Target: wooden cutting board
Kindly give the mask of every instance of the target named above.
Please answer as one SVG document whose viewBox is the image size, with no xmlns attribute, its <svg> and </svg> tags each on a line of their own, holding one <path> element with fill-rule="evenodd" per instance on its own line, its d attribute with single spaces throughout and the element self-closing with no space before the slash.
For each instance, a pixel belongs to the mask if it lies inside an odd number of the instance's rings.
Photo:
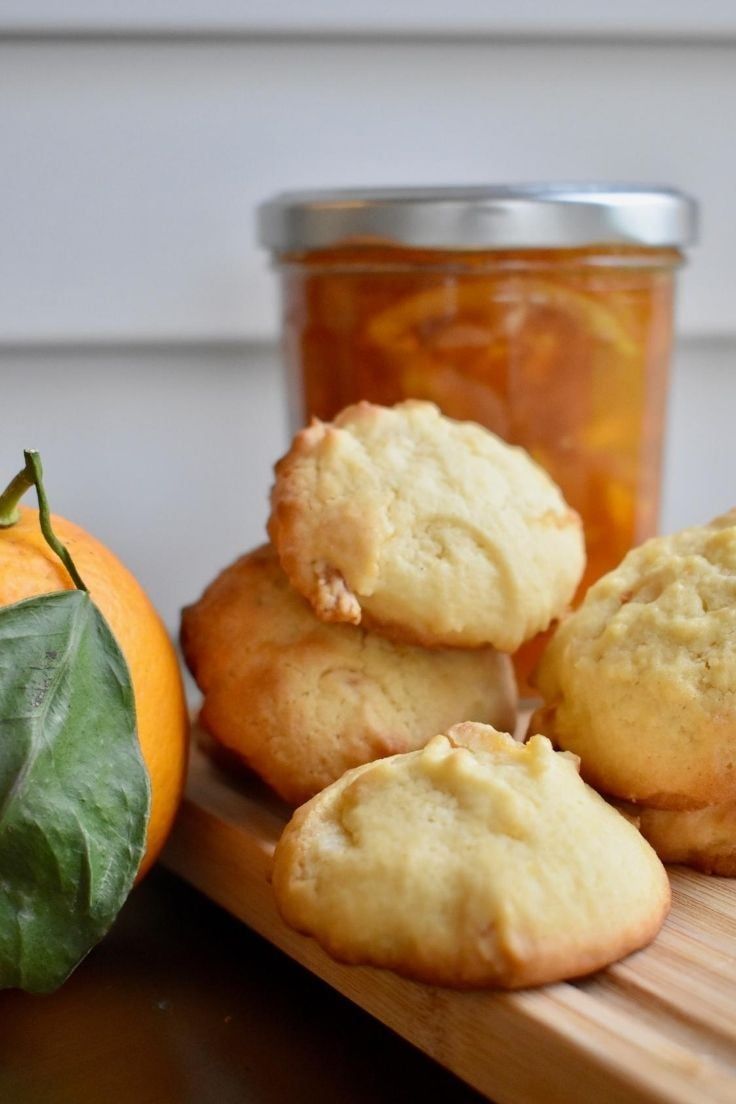
<svg viewBox="0 0 736 1104">
<path fill-rule="evenodd" d="M 496 1102 L 506 1104 L 636 1104 L 655 1101 L 670 1104 L 736 1104 L 736 880 L 712 878 L 674 867 L 671 871 L 674 902 L 670 918 L 653 946 L 586 980 L 515 993 L 457 992 L 416 984 L 377 969 L 342 966 L 332 961 L 314 942 L 289 930 L 278 918 L 268 879 L 273 850 L 289 812 L 253 780 L 225 773 L 198 748 L 193 753 L 186 799 L 163 859 L 167 866 L 325 981 Z"/>
</svg>

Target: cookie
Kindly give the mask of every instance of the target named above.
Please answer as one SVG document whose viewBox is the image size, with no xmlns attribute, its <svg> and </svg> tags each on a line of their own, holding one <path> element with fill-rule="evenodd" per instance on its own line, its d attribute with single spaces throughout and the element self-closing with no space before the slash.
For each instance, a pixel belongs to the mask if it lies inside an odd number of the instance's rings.
<svg viewBox="0 0 736 1104">
<path fill-rule="evenodd" d="M 590 588 L 582 605 L 559 626 L 539 665 L 536 682 L 546 704 L 543 712 L 535 717 L 536 728 L 581 757 L 583 775 L 596 789 L 655 808 L 687 809 L 736 800 L 736 511 L 705 525 L 651 540 L 629 553 L 620 565 Z"/>
<path fill-rule="evenodd" d="M 547 474 L 520 448 L 512 447 L 479 425 L 446 419 L 432 403 L 410 400 L 389 408 L 363 402 L 344 409 L 332 424 L 316 421 L 297 435 L 288 454 L 277 464 L 269 532 L 291 584 L 306 597 L 322 620 L 366 625 L 392 637 L 428 646 L 492 646 L 511 653 L 565 610 L 580 579 L 585 559 L 581 522 Z"/>
<path fill-rule="evenodd" d="M 538 736 L 523 745 L 485 725 L 467 723 L 431 740 L 425 748 L 354 769 L 294 813 L 276 849 L 272 882 L 280 912 L 287 924 L 315 938 L 338 961 L 389 968 L 412 979 L 454 987 L 523 987 L 588 974 L 648 943 L 658 931 L 670 906 L 669 884 L 660 860 L 635 828 L 580 779 L 575 757 L 553 751 L 548 739 Z"/>
<path fill-rule="evenodd" d="M 196 604 L 183 611 L 182 644 L 187 662 L 204 695 L 200 721 L 214 737 L 248 764 L 284 799 L 297 805 L 339 777 L 349 768 L 381 757 L 421 747 L 439 729 L 466 718 L 513 726 L 517 698 L 509 659 L 488 648 L 466 651 L 451 649 L 427 650 L 386 640 L 355 626 L 323 624 L 289 584 L 271 547 L 264 547 L 245 555 L 220 574 Z"/>
<path fill-rule="evenodd" d="M 644 806 L 621 805 L 619 810 L 634 817 L 643 836 L 648 840 L 663 862 L 687 865 L 706 873 L 732 877 L 736 876 L 736 802 L 690 810 L 668 810 L 654 809 Z"/>
</svg>

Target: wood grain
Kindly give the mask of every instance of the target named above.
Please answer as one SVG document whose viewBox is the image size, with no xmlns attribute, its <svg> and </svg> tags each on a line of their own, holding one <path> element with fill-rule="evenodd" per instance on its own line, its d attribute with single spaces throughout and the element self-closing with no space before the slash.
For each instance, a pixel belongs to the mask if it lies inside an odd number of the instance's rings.
<svg viewBox="0 0 736 1104">
<path fill-rule="evenodd" d="M 654 945 L 585 980 L 516 993 L 456 992 L 413 983 L 382 970 L 345 966 L 332 961 L 314 942 L 289 930 L 278 917 L 268 879 L 272 853 L 289 812 L 255 783 L 224 773 L 200 749 L 194 750 L 186 799 L 163 860 L 170 868 L 361 1007 L 500 1104 L 638 1104 L 645 1101 L 666 1104 L 735 1104 L 736 1084 L 736 882 L 672 868 L 673 912 Z"/>
</svg>

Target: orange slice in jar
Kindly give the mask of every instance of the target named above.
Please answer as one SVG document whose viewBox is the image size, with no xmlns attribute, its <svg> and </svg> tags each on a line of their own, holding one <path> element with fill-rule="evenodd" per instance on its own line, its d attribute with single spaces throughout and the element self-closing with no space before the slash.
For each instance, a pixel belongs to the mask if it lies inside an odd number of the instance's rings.
<svg viewBox="0 0 736 1104">
<path fill-rule="evenodd" d="M 540 329 L 540 336 L 547 332 L 533 316 L 540 311 L 551 312 L 592 339 L 613 346 L 620 356 L 636 356 L 637 345 L 614 311 L 593 296 L 557 282 L 515 275 L 488 277 L 469 276 L 449 277 L 443 284 L 403 299 L 369 320 L 366 333 L 369 342 L 398 354 L 431 350 L 497 351 L 529 330 Z"/>
<path fill-rule="evenodd" d="M 516 274 L 500 276 L 452 276 L 440 285 L 405 298 L 370 319 L 364 333 L 364 346 L 383 355 L 401 381 L 402 395 L 427 398 L 437 402 L 449 416 L 479 420 L 508 439 L 524 443 L 562 441 L 574 429 L 576 437 L 591 415 L 590 381 L 599 358 L 616 365 L 636 360 L 638 348 L 623 320 L 599 298 L 553 281 Z"/>
</svg>

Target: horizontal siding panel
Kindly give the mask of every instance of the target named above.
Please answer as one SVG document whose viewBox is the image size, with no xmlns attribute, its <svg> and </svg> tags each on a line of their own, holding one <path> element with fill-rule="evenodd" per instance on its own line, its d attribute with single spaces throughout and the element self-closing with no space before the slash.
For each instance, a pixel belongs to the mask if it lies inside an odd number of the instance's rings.
<svg viewBox="0 0 736 1104">
<path fill-rule="evenodd" d="M 275 281 L 253 237 L 256 202 L 282 188 L 363 184 L 605 178 L 672 183 L 700 197 L 704 207 L 703 238 L 683 279 L 680 324 L 689 333 L 734 333 L 733 272 L 736 244 L 733 194 L 736 154 L 723 123 L 736 116 L 736 46 L 445 43 L 251 42 L 0 42 L 0 147 L 3 152 L 0 213 L 0 342 L 242 340 L 268 338 L 276 332 Z"/>
<path fill-rule="evenodd" d="M 0 8 L 0 30 L 18 33 L 149 33 L 333 34 L 399 34 L 433 36 L 465 34 L 615 37 L 684 37 L 696 39 L 736 33 L 736 11 L 730 0 L 714 0 L 698 5 L 689 0 L 620 0 L 615 5 L 593 4 L 583 0 L 468 0 L 400 0 L 309 0 L 209 0 L 102 0 L 5 0 Z"/>
</svg>

